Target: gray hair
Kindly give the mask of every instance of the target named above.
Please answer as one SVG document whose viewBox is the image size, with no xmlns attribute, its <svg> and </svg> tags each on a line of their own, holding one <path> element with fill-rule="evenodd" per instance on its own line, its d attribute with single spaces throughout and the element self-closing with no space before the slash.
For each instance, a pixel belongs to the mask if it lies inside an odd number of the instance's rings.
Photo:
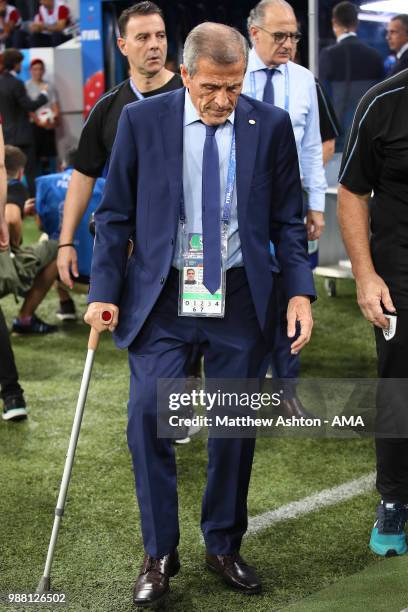
<svg viewBox="0 0 408 612">
<path fill-rule="evenodd" d="M 293 7 L 285 0 L 261 0 L 250 12 L 247 21 L 247 29 L 250 36 L 250 27 L 254 25 L 262 25 L 264 21 L 265 15 L 265 9 L 268 7 L 276 7 L 285 8 L 290 12 L 294 13 Z"/>
<path fill-rule="evenodd" d="M 229 26 L 217 23 L 208 22 L 204 22 L 193 29 L 189 34 L 186 39 L 183 52 L 183 62 L 189 75 L 193 77 L 196 72 L 199 58 L 206 58 L 217 64 L 221 64 L 226 65 L 236 63 L 243 59 L 246 67 L 248 62 L 248 43 L 238 30 Z"/>
</svg>

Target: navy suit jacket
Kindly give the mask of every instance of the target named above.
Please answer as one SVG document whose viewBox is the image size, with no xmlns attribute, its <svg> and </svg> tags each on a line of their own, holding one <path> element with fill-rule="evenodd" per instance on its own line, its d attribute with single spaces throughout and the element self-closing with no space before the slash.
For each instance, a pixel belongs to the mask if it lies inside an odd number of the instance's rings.
<svg viewBox="0 0 408 612">
<path fill-rule="evenodd" d="M 364 43 L 357 36 L 350 36 L 337 43 L 321 50 L 319 62 L 319 77 L 330 95 L 332 100 L 335 112 L 341 127 L 341 134 L 336 146 L 341 148 L 344 143 L 344 139 L 352 123 L 356 108 L 363 95 L 373 86 L 384 78 L 384 67 L 382 58 L 378 51 Z"/>
<path fill-rule="evenodd" d="M 26 146 L 32 144 L 34 138 L 32 125 L 29 120 L 29 112 L 34 111 L 50 100 L 46 95 L 40 94 L 36 100 L 32 100 L 28 95 L 25 88 L 24 83 L 6 70 L 0 77 L 0 115 L 2 115 L 4 136 L 5 143 L 17 146 Z"/>
<path fill-rule="evenodd" d="M 127 105 L 121 115 L 102 201 L 96 213 L 96 236 L 91 274 L 89 302 L 99 301 L 119 305 L 119 323 L 114 335 L 116 343 L 121 349 L 129 346 L 138 334 L 161 292 L 172 265 L 178 228 L 181 197 L 182 193 L 184 88 Z M 287 297 L 298 295 L 316 295 L 307 253 L 307 237 L 302 215 L 302 197 L 296 146 L 289 116 L 285 111 L 241 95 L 235 111 L 237 211 L 243 260 L 259 323 L 265 333 L 270 327 L 270 305 L 276 268 L 270 254 L 270 240 L 274 243 Z M 128 238 L 135 240 L 133 254 L 127 259 Z"/>
<path fill-rule="evenodd" d="M 378 82 L 384 78 L 384 67 L 382 57 L 378 51 L 363 42 L 356 36 L 350 36 L 337 43 L 322 49 L 319 60 L 319 77 L 321 81 L 328 82 L 338 81 L 343 82 L 348 80 L 353 81 L 365 81 L 371 83 Z"/>
</svg>

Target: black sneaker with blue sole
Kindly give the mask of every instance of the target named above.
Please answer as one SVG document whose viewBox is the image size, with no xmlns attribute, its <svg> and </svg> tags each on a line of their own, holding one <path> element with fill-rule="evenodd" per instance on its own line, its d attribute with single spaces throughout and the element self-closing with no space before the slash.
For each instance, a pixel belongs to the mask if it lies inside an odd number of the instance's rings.
<svg viewBox="0 0 408 612">
<path fill-rule="evenodd" d="M 377 509 L 377 519 L 372 530 L 369 546 L 372 551 L 378 555 L 386 557 L 397 556 L 405 554 L 408 550 L 405 531 L 405 525 L 408 519 L 408 506 L 397 502 L 393 503 L 389 503 L 382 500 Z"/>
</svg>

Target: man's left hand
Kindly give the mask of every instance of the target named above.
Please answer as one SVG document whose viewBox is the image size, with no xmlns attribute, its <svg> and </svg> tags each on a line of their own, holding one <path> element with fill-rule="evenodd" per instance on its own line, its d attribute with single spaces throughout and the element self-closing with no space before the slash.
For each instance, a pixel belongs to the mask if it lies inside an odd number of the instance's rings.
<svg viewBox="0 0 408 612">
<path fill-rule="evenodd" d="M 291 353 L 296 354 L 308 343 L 311 337 L 313 322 L 310 300 L 308 296 L 295 296 L 289 300 L 287 312 L 287 334 L 289 338 L 294 338 L 296 331 L 296 322 L 300 322 L 300 335 L 291 345 Z"/>
<path fill-rule="evenodd" d="M 324 229 L 325 223 L 324 217 L 324 213 L 319 211 L 308 210 L 306 219 L 307 235 L 309 241 L 319 239 Z"/>
<path fill-rule="evenodd" d="M 0 219 L 0 252 L 3 251 L 7 251 L 9 247 L 9 234 L 8 225 L 5 219 Z"/>
</svg>

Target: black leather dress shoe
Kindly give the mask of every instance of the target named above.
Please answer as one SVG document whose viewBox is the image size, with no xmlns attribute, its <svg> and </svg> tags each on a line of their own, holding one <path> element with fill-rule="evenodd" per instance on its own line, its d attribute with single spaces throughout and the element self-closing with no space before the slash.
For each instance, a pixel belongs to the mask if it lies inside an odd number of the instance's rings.
<svg viewBox="0 0 408 612">
<path fill-rule="evenodd" d="M 178 553 L 177 550 L 158 559 L 156 559 L 146 553 L 144 559 L 142 567 L 133 589 L 133 601 L 137 606 L 144 607 L 148 607 L 161 601 L 165 596 L 169 590 L 169 579 L 177 574 L 180 568 Z"/>
<path fill-rule="evenodd" d="M 261 583 L 253 568 L 247 565 L 246 563 L 238 553 L 230 555 L 212 555 L 206 552 L 206 564 L 209 569 L 221 576 L 225 583 L 237 590 L 246 594 L 256 594 L 260 592 L 262 588 Z"/>
<path fill-rule="evenodd" d="M 307 411 L 300 400 L 297 396 L 293 396 L 292 398 L 288 399 L 283 399 L 281 403 L 279 412 L 285 417 L 290 418 L 292 417 L 309 419 L 317 418 L 313 414 Z"/>
</svg>

